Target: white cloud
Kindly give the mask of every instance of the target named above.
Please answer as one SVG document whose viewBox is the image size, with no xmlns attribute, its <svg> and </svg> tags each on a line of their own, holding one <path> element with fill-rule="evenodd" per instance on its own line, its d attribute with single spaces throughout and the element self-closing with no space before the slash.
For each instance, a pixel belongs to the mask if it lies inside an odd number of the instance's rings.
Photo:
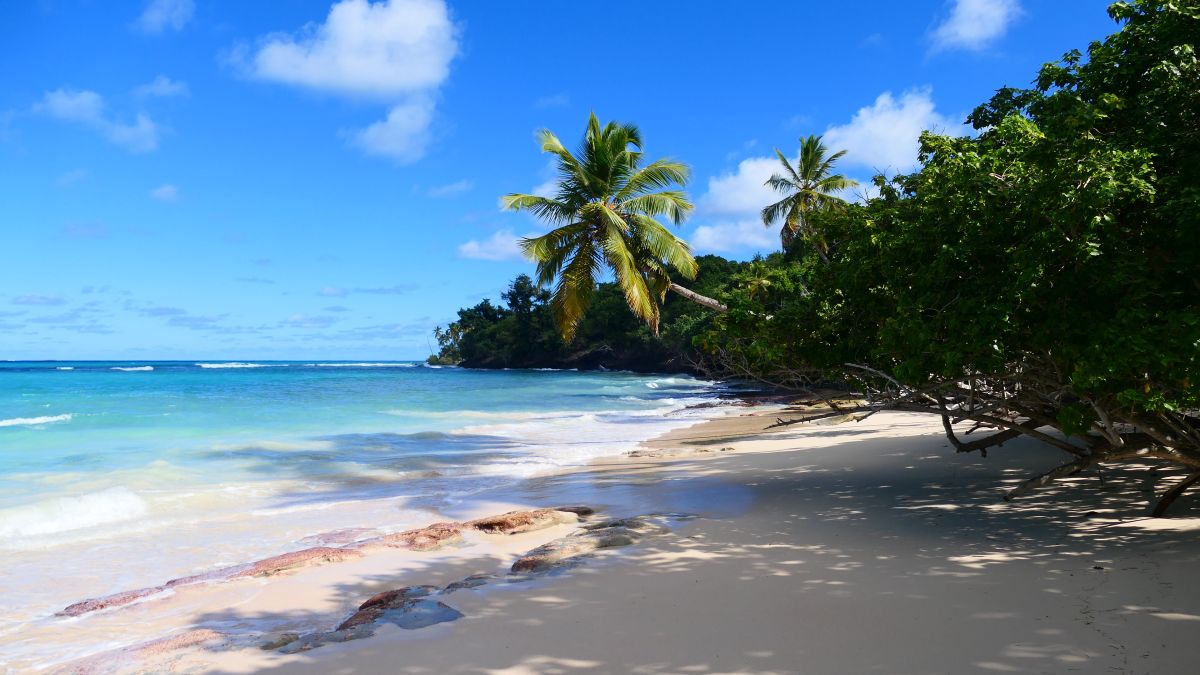
<svg viewBox="0 0 1200 675">
<path fill-rule="evenodd" d="M 935 28 L 933 35 L 934 50 L 942 50 L 958 48 L 977 51 L 986 47 L 1005 34 L 1010 24 L 1021 15 L 1022 11 L 1018 0 L 954 0 L 954 4 L 948 17 Z"/>
<path fill-rule="evenodd" d="M 134 24 L 136 28 L 145 33 L 152 34 L 160 34 L 169 28 L 177 31 L 182 29 L 192 17 L 194 12 L 194 0 L 151 0 Z"/>
<path fill-rule="evenodd" d="M 564 92 L 554 94 L 541 97 L 535 101 L 533 107 L 539 109 L 564 107 L 570 104 L 570 99 L 568 94 Z"/>
<path fill-rule="evenodd" d="M 179 192 L 177 187 L 171 184 L 164 184 L 151 191 L 150 195 L 157 200 L 167 202 L 173 202 L 177 200 L 179 196 Z"/>
<path fill-rule="evenodd" d="M 942 115 L 935 110 L 931 89 L 921 88 L 905 92 L 898 101 L 890 92 L 881 93 L 872 105 L 859 109 L 848 124 L 830 127 L 825 132 L 823 142 L 831 151 L 846 150 L 847 154 L 842 161 L 844 165 L 853 165 L 880 171 L 906 171 L 916 166 L 919 134 L 924 130 L 953 131 L 962 124 Z"/>
<path fill-rule="evenodd" d="M 454 196 L 471 190 L 473 186 L 473 182 L 465 179 L 444 185 L 432 187 L 427 191 L 427 195 L 434 198 L 442 198 Z"/>
<path fill-rule="evenodd" d="M 163 75 L 159 75 L 155 79 L 148 83 L 138 86 L 134 91 L 135 95 L 141 97 L 162 97 L 185 96 L 190 95 L 190 91 L 188 86 L 185 82 L 173 80 Z"/>
<path fill-rule="evenodd" d="M 782 169 L 777 157 L 757 157 L 745 159 L 739 162 L 735 171 L 709 178 L 707 191 L 700 199 L 698 205 L 702 214 L 731 215 L 744 215 L 755 214 L 768 204 L 774 193 L 763 184 L 776 172 Z"/>
<path fill-rule="evenodd" d="M 442 0 L 390 0 L 374 3 L 363 0 L 343 0 L 333 5 L 324 23 L 307 25 L 296 35 L 276 35 L 269 37 L 253 56 L 250 64 L 253 74 L 262 78 L 323 90 L 393 99 L 398 96 L 435 89 L 448 77 L 450 62 L 458 52 L 457 31 Z"/>
<path fill-rule="evenodd" d="M 443 0 L 342 0 L 333 5 L 323 23 L 307 25 L 295 34 L 271 34 L 250 56 L 238 58 L 251 75 L 263 79 L 339 94 L 383 100 L 393 104 L 386 119 L 347 134 L 352 143 L 367 153 L 389 157 L 406 164 L 422 157 L 428 144 L 436 92 L 449 76 L 450 64 L 459 52 L 458 31 Z"/>
<path fill-rule="evenodd" d="M 160 130 L 157 125 L 145 114 L 139 113 L 132 123 L 120 122 L 108 115 L 103 97 L 94 91 L 63 88 L 45 93 L 43 100 L 34 106 L 34 110 L 58 119 L 82 124 L 95 129 L 111 142 L 125 147 L 134 152 L 147 152 L 157 148 Z"/>
<path fill-rule="evenodd" d="M 401 163 L 410 163 L 422 158 L 430 140 L 429 126 L 432 121 L 434 106 L 432 100 L 426 97 L 417 97 L 391 108 L 386 119 L 372 124 L 366 128 L 358 131 L 350 132 L 352 143 L 368 154 L 387 156 Z"/>
<path fill-rule="evenodd" d="M 765 182 L 782 168 L 776 156 L 743 158 L 734 170 L 709 178 L 706 192 L 697 200 L 697 220 L 701 223 L 692 236 L 691 241 L 696 250 L 702 252 L 770 251 L 779 249 L 778 227 L 764 227 L 759 215 L 762 208 L 779 200 L 782 196 L 765 186 Z M 872 170 L 907 170 L 915 166 L 917 157 L 917 140 L 921 131 L 928 128 L 943 129 L 956 126 L 954 122 L 936 112 L 929 89 L 909 91 L 897 100 L 889 93 L 881 94 L 872 105 L 859 110 L 848 124 L 829 127 L 822 140 L 831 151 L 848 150 L 839 168 L 856 166 Z M 866 180 L 859 180 L 860 185 L 840 196 L 850 201 L 874 194 L 874 189 Z M 788 155 L 793 164 L 798 154 L 798 148 Z"/>
<path fill-rule="evenodd" d="M 339 287 L 324 287 L 318 294 L 325 297 L 343 297 L 347 295 L 347 290 Z"/>
<path fill-rule="evenodd" d="M 458 251 L 459 256 L 464 258 L 495 261 L 520 259 L 524 257 L 520 247 L 521 237 L 514 235 L 511 230 L 502 230 L 483 240 L 471 240 L 459 246 Z"/>
<path fill-rule="evenodd" d="M 713 225 L 703 225 L 697 228 L 691 239 L 692 246 L 698 252 L 730 252 L 750 249 L 759 250 L 773 250 L 779 247 L 778 229 L 765 227 L 759 218 L 730 221 L 720 221 Z"/>
</svg>

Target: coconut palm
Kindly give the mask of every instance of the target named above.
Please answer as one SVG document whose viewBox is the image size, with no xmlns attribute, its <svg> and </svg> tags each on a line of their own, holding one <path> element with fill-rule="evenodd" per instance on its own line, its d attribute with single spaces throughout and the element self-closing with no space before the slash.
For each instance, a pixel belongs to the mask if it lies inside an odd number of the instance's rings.
<svg viewBox="0 0 1200 675">
<path fill-rule="evenodd" d="M 781 220 L 781 243 L 784 250 L 790 249 L 799 238 L 812 244 L 823 260 L 828 262 L 828 244 L 811 227 L 808 220 L 811 213 L 838 207 L 846 204 L 835 193 L 856 186 L 857 182 L 832 172 L 833 166 L 847 152 L 843 150 L 827 156 L 828 150 L 821 140 L 821 136 L 811 135 L 801 139 L 801 149 L 798 163 L 794 168 L 783 153 L 776 149 L 776 154 L 785 170 L 783 174 L 774 174 L 764 184 L 787 196 L 781 200 L 764 208 L 761 213 L 763 224 L 769 227 Z"/>
<path fill-rule="evenodd" d="M 698 268 L 687 243 L 673 235 L 657 218 L 663 215 L 678 226 L 694 207 L 679 186 L 686 184 L 691 170 L 683 163 L 664 158 L 643 165 L 642 140 L 637 126 L 612 122 L 602 127 L 595 115 L 591 114 L 581 148 L 573 154 L 547 129 L 537 133 L 543 151 L 555 155 L 558 177 L 554 196 L 510 194 L 501 199 L 504 209 L 529 211 L 555 228 L 543 236 L 523 239 L 521 245 L 526 255 L 537 263 L 537 280 L 542 287 L 554 285 L 551 302 L 563 337 L 570 340 L 588 305 L 600 276 L 610 269 L 631 310 L 657 333 L 661 303 L 669 289 L 716 311 L 726 311 L 725 305 L 672 283 L 669 271 L 694 279 Z"/>
</svg>

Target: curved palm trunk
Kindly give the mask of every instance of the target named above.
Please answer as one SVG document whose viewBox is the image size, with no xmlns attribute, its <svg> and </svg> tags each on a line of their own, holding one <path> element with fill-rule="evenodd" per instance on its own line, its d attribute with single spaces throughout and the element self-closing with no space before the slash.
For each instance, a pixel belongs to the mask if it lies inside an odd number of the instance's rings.
<svg viewBox="0 0 1200 675">
<path fill-rule="evenodd" d="M 670 289 L 685 298 L 700 305 L 720 313 L 725 313 L 729 311 L 727 306 L 712 298 L 702 295 L 671 282 Z"/>
</svg>

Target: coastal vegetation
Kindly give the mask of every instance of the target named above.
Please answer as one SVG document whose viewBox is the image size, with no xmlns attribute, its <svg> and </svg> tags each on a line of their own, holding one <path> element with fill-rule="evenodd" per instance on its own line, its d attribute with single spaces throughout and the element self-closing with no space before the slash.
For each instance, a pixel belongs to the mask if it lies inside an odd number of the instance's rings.
<svg viewBox="0 0 1200 675">
<path fill-rule="evenodd" d="M 1186 468 L 1186 476 L 1162 492 L 1156 515 L 1200 478 L 1200 172 L 1200 66 L 1194 45 L 1200 33 L 1200 7 L 1193 2 L 1114 2 L 1108 14 L 1122 26 L 1110 37 L 1043 66 L 1030 88 L 1003 88 L 968 116 L 975 133 L 959 137 L 922 133 L 918 167 L 910 174 L 874 177 L 875 195 L 857 202 L 842 201 L 851 182 L 833 172 L 840 152 L 829 154 L 816 136 L 804 139 L 796 167 L 780 152 L 783 171 L 767 183 L 786 197 L 762 210 L 764 224 L 781 223 L 782 251 L 744 264 L 711 258 L 711 274 L 693 260 L 687 245 L 652 219 L 662 214 L 679 223 L 692 207 L 680 189 L 688 177 L 685 165 L 662 159 L 637 172 L 642 140 L 634 127 L 590 122 L 579 159 L 546 131 L 542 147 L 558 156 L 561 178 L 556 198 L 510 194 L 507 206 L 534 212 L 559 228 L 525 243 L 538 268 L 537 285 L 520 277 L 510 288 L 507 309 L 480 303 L 438 334 L 442 360 L 482 366 L 543 365 L 569 353 L 594 353 L 599 344 L 638 352 L 640 369 L 698 367 L 717 376 L 746 378 L 796 392 L 831 383 L 858 393 L 863 403 L 849 407 L 829 401 L 837 415 L 897 410 L 937 414 L 957 451 L 984 453 L 1020 436 L 1032 437 L 1065 454 L 1066 462 L 1011 489 L 1009 498 L 1106 463 L 1154 460 Z M 670 270 L 690 279 L 716 304 L 677 310 L 665 300 Z M 614 317 L 619 295 L 649 330 Z M 548 338 L 548 304 L 563 335 L 557 342 Z M 613 270 L 614 284 L 596 284 L 604 265 Z"/>
<path fill-rule="evenodd" d="M 559 176 L 554 196 L 510 194 L 502 198 L 503 207 L 516 211 L 529 211 L 555 228 L 544 235 L 521 241 L 525 254 L 537 263 L 537 280 L 540 286 L 554 286 L 550 302 L 564 339 L 571 339 L 591 300 L 598 281 L 606 269 L 611 273 L 630 310 L 648 325 L 652 333 L 658 333 L 661 305 L 669 289 L 716 311 L 726 311 L 720 302 L 687 290 L 671 281 L 671 269 L 686 279 L 694 279 L 699 270 L 687 243 L 672 234 L 656 217 L 665 217 L 678 226 L 694 208 L 681 188 L 690 178 L 690 170 L 684 163 L 661 158 L 643 166 L 642 137 L 636 126 L 611 122 L 603 126 L 592 113 L 580 150 L 574 154 L 548 129 L 538 132 L 543 152 L 554 154 Z"/>
</svg>

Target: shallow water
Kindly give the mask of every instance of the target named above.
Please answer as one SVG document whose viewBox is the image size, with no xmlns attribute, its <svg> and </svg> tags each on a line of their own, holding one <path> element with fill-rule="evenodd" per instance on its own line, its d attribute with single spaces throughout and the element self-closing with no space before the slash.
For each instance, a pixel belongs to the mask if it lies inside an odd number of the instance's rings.
<svg viewBox="0 0 1200 675">
<path fill-rule="evenodd" d="M 0 561 L 5 571 L 0 578 L 0 651 L 29 656 L 48 646 L 22 643 L 21 626 L 43 620 L 71 602 L 304 547 L 307 536 L 344 527 L 394 531 L 427 524 L 476 493 L 556 468 L 627 450 L 639 441 L 714 414 L 713 409 L 689 410 L 687 406 L 717 397 L 717 385 L 688 377 L 553 371 L 472 371 L 408 363 L 280 362 L 0 362 Z"/>
</svg>

